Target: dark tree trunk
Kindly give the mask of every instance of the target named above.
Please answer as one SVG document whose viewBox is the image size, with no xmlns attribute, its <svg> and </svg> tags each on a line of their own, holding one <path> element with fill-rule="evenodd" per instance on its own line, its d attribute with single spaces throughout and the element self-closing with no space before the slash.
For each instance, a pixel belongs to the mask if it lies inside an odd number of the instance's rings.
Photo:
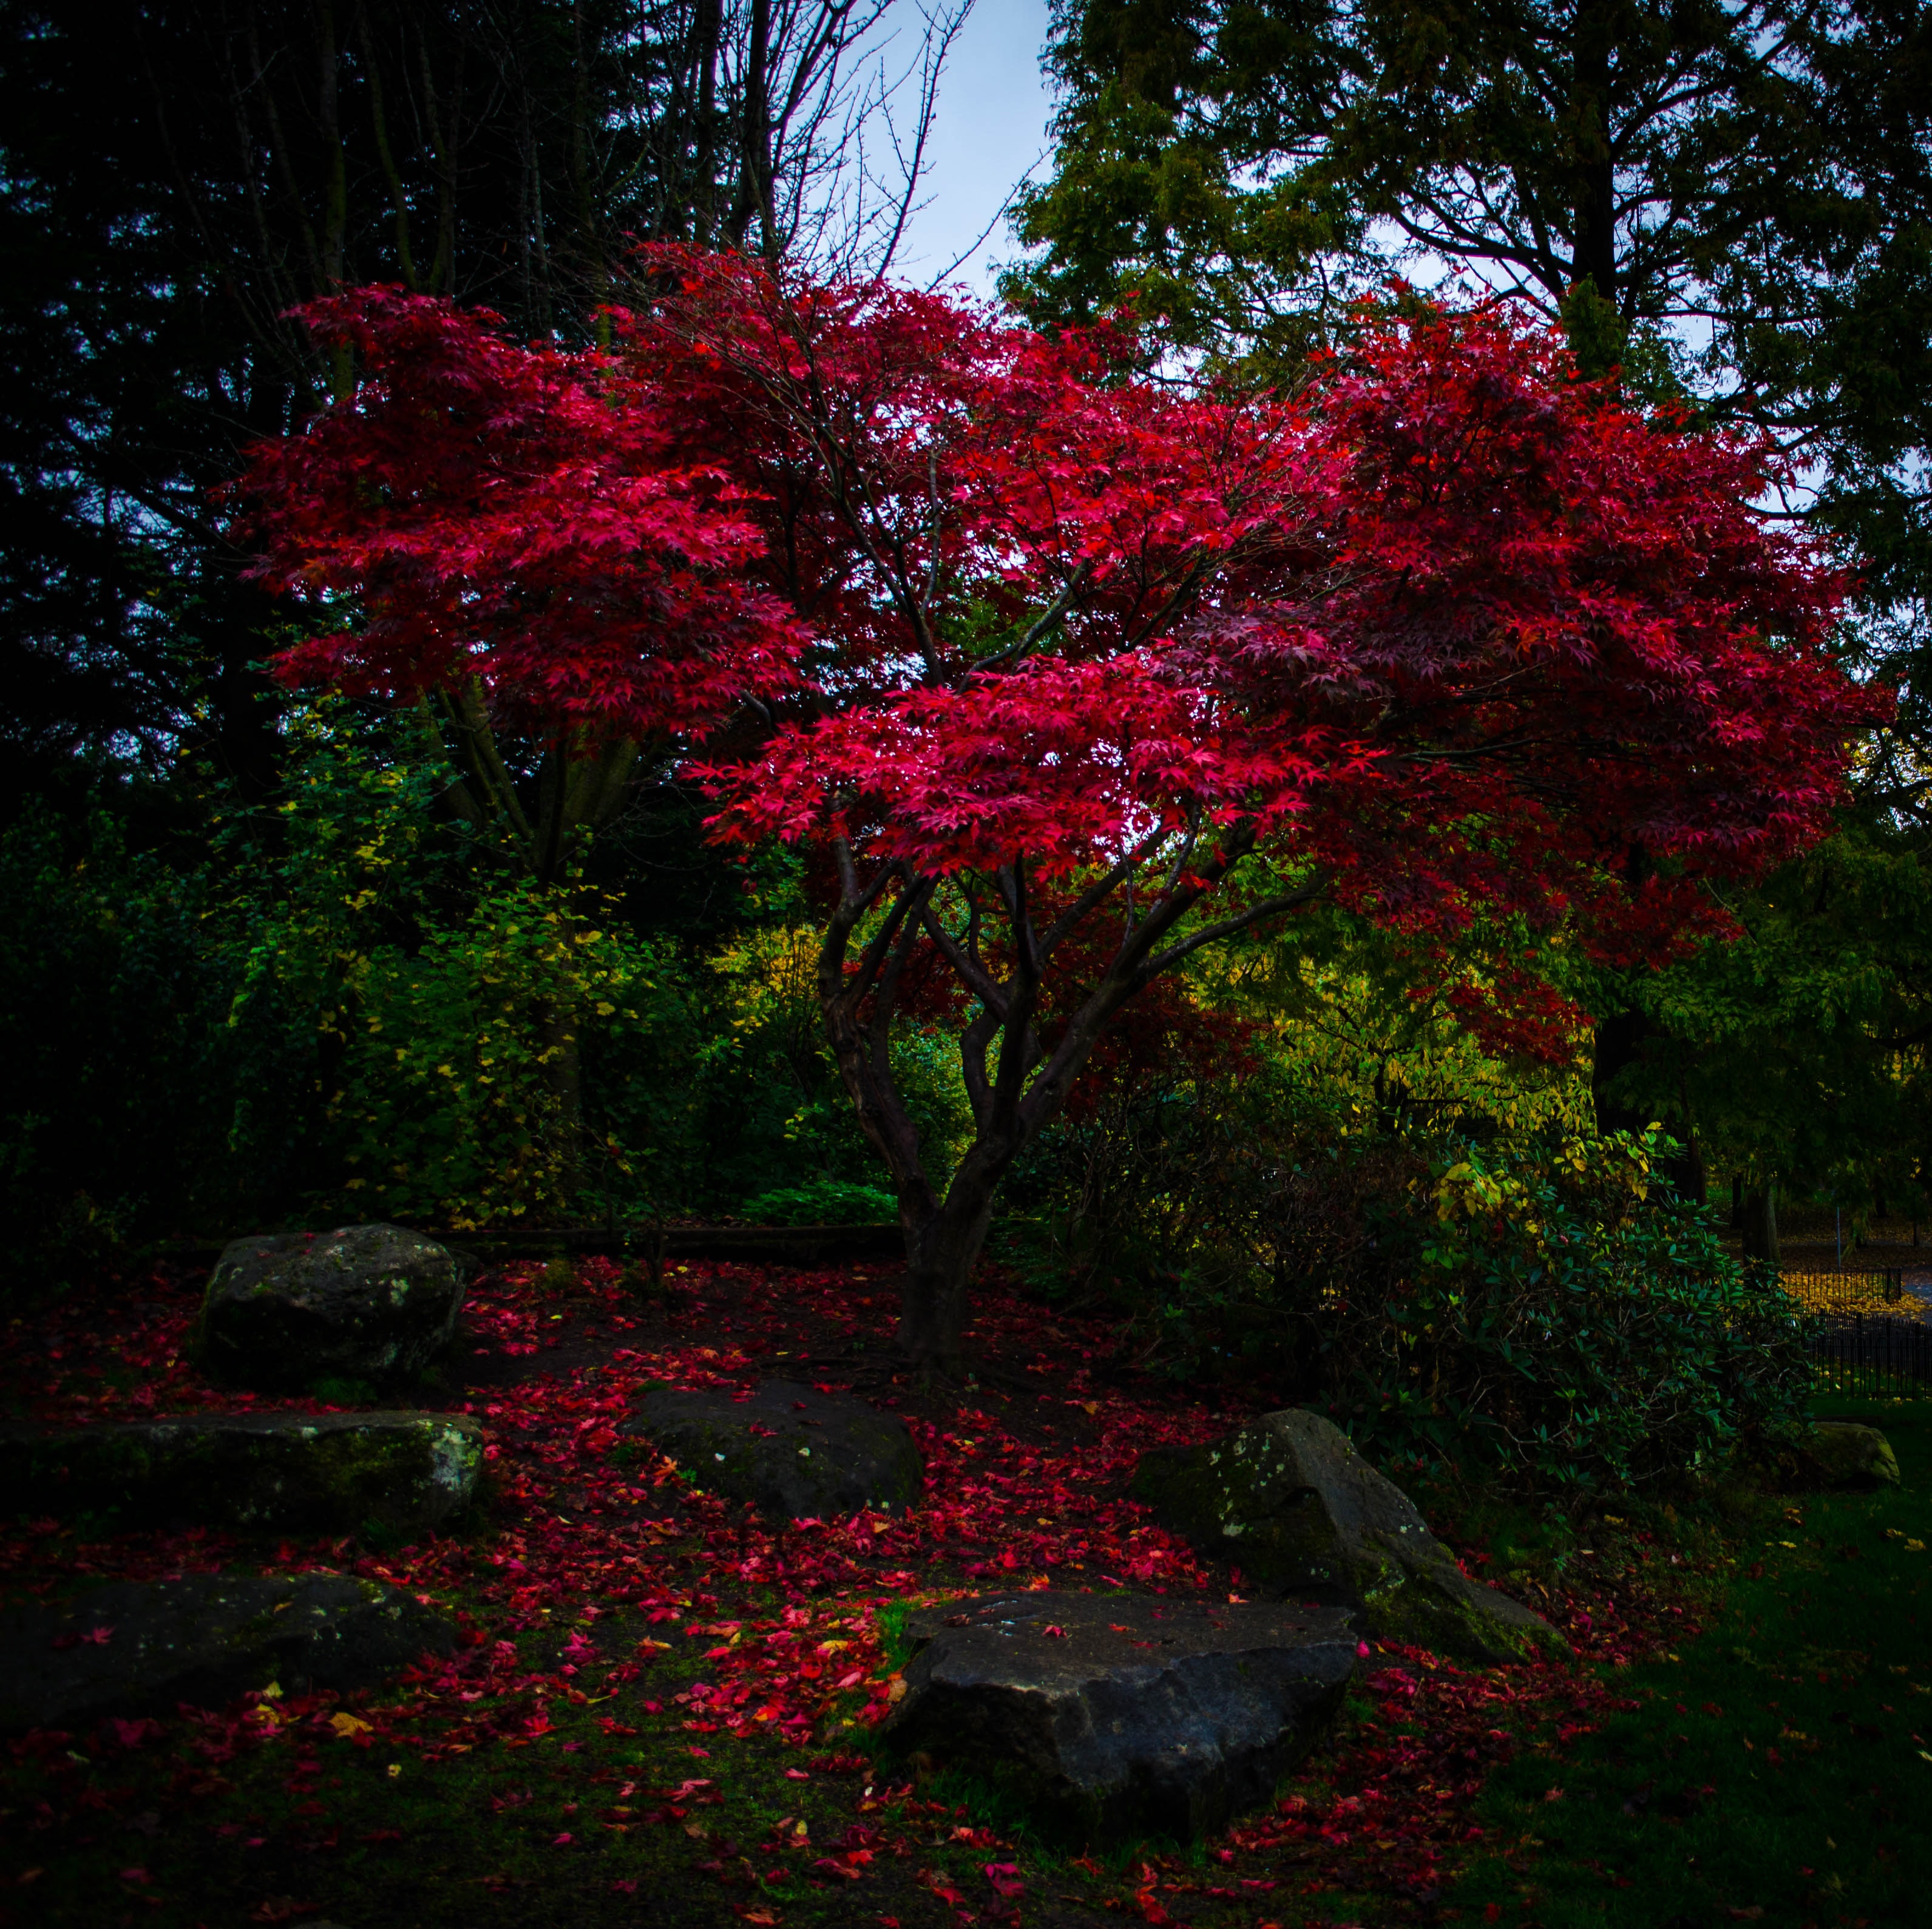
<svg viewBox="0 0 1932 1929">
<path fill-rule="evenodd" d="M 1575 172 L 1573 260 L 1575 280 L 1590 282 L 1601 299 L 1613 304 L 1617 298 L 1616 204 L 1611 119 L 1611 56 L 1616 29 L 1608 10 L 1599 5 L 1580 5 L 1575 16 L 1570 130 Z"/>
<path fill-rule="evenodd" d="M 212 748 L 216 764 L 243 800 L 253 805 L 266 802 L 276 790 L 280 783 L 281 739 L 278 726 L 283 707 L 281 689 L 266 674 L 263 661 L 274 647 L 272 626 L 278 612 L 272 600 L 250 586 L 230 578 L 212 581 L 208 602 L 215 614 L 210 683 L 214 725 Z"/>
<path fill-rule="evenodd" d="M 1708 1176 L 1688 1102 L 1681 1086 L 1679 1102 L 1655 1108 L 1632 1107 L 1612 1089 L 1620 1075 L 1642 1060 L 1650 1031 L 1650 1020 L 1642 1011 L 1627 1010 L 1612 1013 L 1598 1020 L 1594 1032 L 1592 1093 L 1598 1131 L 1606 1134 L 1622 1130 L 1640 1136 L 1652 1121 L 1660 1119 L 1678 1144 L 1678 1150 L 1660 1169 L 1682 1197 L 1700 1204 L 1705 1199 Z"/>
<path fill-rule="evenodd" d="M 1144 903 L 1127 926 L 1118 952 L 1048 1046 L 1035 1030 L 1044 959 L 1077 920 L 1070 909 L 1041 932 L 1034 922 L 1025 862 L 1018 859 L 992 878 L 1013 938 L 1013 968 L 1004 979 L 989 965 L 981 943 L 986 907 L 962 886 L 964 924 L 950 926 L 932 911 L 938 878 L 910 875 L 890 862 L 862 879 L 848 844 L 835 843 L 842 894 L 821 943 L 817 977 L 826 1037 L 863 1132 L 894 1176 L 908 1256 L 898 1340 L 913 1365 L 950 1374 L 958 1366 L 970 1277 L 986 1239 L 997 1188 L 1018 1156 L 1058 1114 L 1105 1025 L 1153 978 L 1207 944 L 1302 908 L 1327 890 L 1325 874 L 1176 938 L 1176 926 L 1253 848 L 1250 826 L 1229 829 L 1212 854 L 1197 854 L 1190 836 L 1181 854 L 1195 866 L 1194 879 Z M 940 1197 L 927 1174 L 915 1125 L 892 1075 L 891 1022 L 907 965 L 922 940 L 929 943 L 978 1006 L 960 1036 L 962 1072 L 976 1124 L 975 1139 Z M 1100 908 L 1132 872 L 1124 862 L 1083 893 L 1082 908 Z M 854 953 L 856 934 L 869 920 L 870 934 Z"/>
<path fill-rule="evenodd" d="M 1687 1122 L 1684 1124 L 1680 1139 L 1681 1151 L 1664 1167 L 1665 1174 L 1682 1198 L 1700 1207 L 1705 1203 L 1708 1179 L 1702 1152 L 1695 1133 Z"/>
<path fill-rule="evenodd" d="M 1775 1178 L 1768 1175 L 1762 1187 L 1746 1196 L 1744 1209 L 1743 1244 L 1746 1257 L 1774 1266 L 1780 1262 L 1780 1252 L 1777 1221 Z"/>
<path fill-rule="evenodd" d="M 926 1369 L 952 1372 L 960 1364 L 970 1281 L 989 1228 L 997 1180 L 983 1184 L 971 1180 L 963 1186 L 957 1178 L 946 1199 L 920 1224 L 905 1226 L 908 1262 L 898 1335 L 899 1347 L 910 1360 Z"/>
<path fill-rule="evenodd" d="M 1595 1026 L 1592 1082 L 1593 1101 L 1599 1132 L 1606 1134 L 1620 1130 L 1640 1133 L 1649 1120 L 1611 1091 L 1618 1076 L 1641 1058 L 1648 1021 L 1642 1011 L 1621 1010 L 1600 1018 Z"/>
</svg>

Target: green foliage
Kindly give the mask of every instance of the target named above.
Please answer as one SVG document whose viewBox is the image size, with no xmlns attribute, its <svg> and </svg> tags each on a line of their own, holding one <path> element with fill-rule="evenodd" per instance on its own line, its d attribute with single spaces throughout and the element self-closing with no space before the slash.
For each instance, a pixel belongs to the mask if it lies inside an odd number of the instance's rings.
<svg viewBox="0 0 1932 1929">
<path fill-rule="evenodd" d="M 1714 1466 L 1740 1442 L 1781 1438 L 1811 1392 L 1804 1314 L 1781 1291 L 1732 1259 L 1702 1210 L 1658 1180 L 1652 1168 L 1673 1147 L 1654 1134 L 1419 1140 L 1371 1136 L 1270 1161 L 1252 1147 L 1232 1146 L 1211 1176 L 1214 1210 L 1201 1214 L 1177 1262 L 1113 1286 L 1112 1299 L 1126 1314 L 1122 1354 L 1139 1368 L 1194 1384 L 1240 1378 L 1332 1414 L 1388 1464 L 1490 1478 L 1510 1492 L 1544 1496 L 1647 1486 Z M 1048 1218 L 1022 1251 L 1044 1277 L 1077 1250 L 1082 1228 Z"/>
<path fill-rule="evenodd" d="M 818 1178 L 793 1186 L 771 1190 L 745 1203 L 742 1215 L 754 1223 L 787 1226 L 894 1222 L 898 1214 L 895 1196 L 878 1186 Z"/>
<path fill-rule="evenodd" d="M 1340 913 L 1298 930 L 1292 945 L 1259 940 L 1234 948 L 1198 975 L 1185 995 L 1191 1015 L 1160 1050 L 1130 1050 L 1120 1066 L 1092 1080 L 1072 1112 L 1058 1120 L 1006 1188 L 1015 1216 L 1004 1230 L 1006 1256 L 1043 1295 L 1110 1298 L 1161 1332 L 1158 1356 L 1173 1364 L 1198 1357 L 1215 1322 L 1252 1326 L 1239 1350 L 1257 1365 L 1279 1345 L 1265 1314 L 1246 1315 L 1256 1280 L 1271 1276 L 1268 1228 L 1284 1174 L 1321 1148 L 1457 1132 L 1508 1136 L 1588 1131 L 1593 1116 L 1588 1082 L 1580 1064 L 1534 1064 L 1486 1048 L 1450 1010 L 1450 993 L 1483 977 L 1488 958 L 1474 944 L 1452 969 L 1432 960 L 1425 974 L 1396 941 Z M 1192 1309 L 1211 1310 L 1210 1326 L 1184 1338 Z"/>
<path fill-rule="evenodd" d="M 1428 1443 L 1444 1459 L 1471 1454 L 1521 1484 L 1552 1490 L 1638 1487 L 1718 1466 L 1739 1440 L 1781 1433 L 1796 1422 L 1811 1391 L 1804 1314 L 1771 1280 L 1753 1276 L 1727 1254 L 1702 1212 L 1652 1178 L 1663 1143 L 1622 1134 L 1489 1149 L 1466 1142 L 1434 1161 L 1430 1184 L 1412 1192 L 1387 1243 L 1410 1246 L 1414 1260 L 1381 1304 L 1324 1308 L 1324 1339 L 1346 1373 L 1330 1381 L 1371 1436 Z"/>
<path fill-rule="evenodd" d="M 818 932 L 795 921 L 796 902 L 776 893 L 774 922 L 746 929 L 711 950 L 694 983 L 696 1020 L 694 1138 L 705 1148 L 686 1194 L 712 1209 L 730 1210 L 771 1192 L 826 1183 L 874 1191 L 881 1176 L 878 1156 L 862 1134 L 825 1037 L 817 991 Z M 958 1053 L 947 1034 L 907 1022 L 897 1030 L 892 1043 L 893 1078 L 922 1137 L 935 1184 L 942 1186 L 971 1132 Z M 884 1210 L 862 1213 L 864 1219 L 896 1217 L 890 1193 Z"/>
<path fill-rule="evenodd" d="M 463 1226 L 614 1209 L 634 1214 L 677 1192 L 700 1157 L 688 1063 L 696 1054 L 685 963 L 674 939 L 637 937 L 603 894 L 577 878 L 548 891 L 511 874 L 437 809 L 448 774 L 434 736 L 412 716 L 370 718 L 334 702 L 298 710 L 288 723 L 289 787 L 274 806 L 220 805 L 208 844 L 135 852 L 105 812 L 70 829 L 32 812 L 0 836 L 0 879 L 12 912 L 0 940 L 0 1037 L 10 1061 L 9 1097 L 0 1122 L 0 1172 L 12 1272 L 45 1287 L 101 1262 L 122 1241 L 356 1215 Z"/>
<path fill-rule="evenodd" d="M 677 1028 L 682 1012 L 655 947 L 607 921 L 608 902 L 574 875 L 553 887 L 500 872 L 434 811 L 450 776 L 436 738 L 414 717 L 369 729 L 341 704 L 326 700 L 298 715 L 290 730 L 291 793 L 273 813 L 242 813 L 230 823 L 221 852 L 232 888 L 220 924 L 242 978 L 228 1022 L 243 1033 L 293 1028 L 311 1039 L 322 1160 L 312 1182 L 319 1199 L 371 1216 L 470 1228 L 509 1219 L 565 1216 L 585 1181 L 581 1041 L 592 1029 L 608 1038 Z M 636 1180 L 637 1166 L 620 1148 L 605 1148 L 606 1184 Z"/>
<path fill-rule="evenodd" d="M 1646 1022 L 1641 1052 L 1611 1088 L 1612 1096 L 1646 1116 L 1664 1116 L 1688 1102 L 1710 1167 L 1760 1181 L 1766 1172 L 1778 1173 L 1786 1189 L 1833 1195 L 1856 1217 L 1879 1204 L 1923 1212 L 1932 1193 L 1932 1084 L 1925 1042 L 1932 1021 L 1926 987 L 1932 982 L 1932 888 L 1912 836 L 1880 826 L 1852 826 L 1738 902 L 1741 940 L 1706 946 L 1686 961 L 1618 988 Z"/>
<path fill-rule="evenodd" d="M 463 1228 L 506 1217 L 564 1214 L 574 1189 L 580 1088 L 574 1064 L 580 1030 L 595 1022 L 611 1031 L 644 1024 L 659 980 L 650 951 L 636 940 L 590 924 L 598 907 L 588 892 L 545 891 L 520 880 L 484 895 L 460 926 L 427 928 L 413 956 L 400 944 L 378 946 L 361 958 L 344 1004 L 329 1016 L 346 1036 L 340 1082 L 326 1108 L 352 1175 L 344 1188 L 380 1202 L 382 1210 Z M 620 1175 L 630 1177 L 629 1162 L 620 1149 L 611 1154 Z"/>
<path fill-rule="evenodd" d="M 6 1217 L 5 1268 L 19 1286 L 52 1290 L 111 1258 L 124 1241 L 226 1220 L 284 1186 L 308 1120 L 288 1073 L 284 1039 L 231 1034 L 224 1022 L 238 979 L 229 959 L 209 950 L 208 880 L 174 868 L 160 853 L 130 850 L 116 820 L 98 811 L 71 827 L 32 810 L 0 836 L 0 886 L 8 911 L 0 926 L 0 1046 L 8 1070 L 0 1129 L 0 1208 Z"/>
<path fill-rule="evenodd" d="M 368 1381 L 355 1378 L 328 1376 L 316 1379 L 308 1389 L 312 1397 L 330 1405 L 344 1407 L 375 1406 L 381 1396 L 380 1390 Z"/>
<path fill-rule="evenodd" d="M 878 1220 L 896 1216 L 820 1035 L 813 934 L 799 926 L 796 867 L 760 862 L 734 890 L 738 921 L 677 915 L 676 892 L 619 894 L 583 870 L 541 886 L 445 808 L 451 771 L 428 720 L 328 700 L 293 709 L 285 723 L 287 785 L 273 804 L 247 807 L 218 789 L 206 838 L 130 851 L 118 819 L 100 811 L 73 827 L 33 812 L 0 836 L 0 877 L 12 914 L 0 938 L 0 1033 L 10 1074 L 0 1127 L 0 1183 L 11 1274 L 48 1288 L 99 1267 L 130 1240 L 379 1216 L 443 1227 L 734 1213 L 748 1197 L 760 1217 Z M 965 1135 L 958 1060 L 943 1036 L 908 1026 L 892 1048 L 922 1132 L 945 1156 Z"/>
</svg>

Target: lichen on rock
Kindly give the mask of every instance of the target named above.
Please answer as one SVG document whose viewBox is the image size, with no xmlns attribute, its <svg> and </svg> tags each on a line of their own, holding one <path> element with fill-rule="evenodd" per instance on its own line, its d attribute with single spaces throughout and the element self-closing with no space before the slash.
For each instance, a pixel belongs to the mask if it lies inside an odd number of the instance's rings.
<svg viewBox="0 0 1932 1929">
<path fill-rule="evenodd" d="M 262 1388 L 297 1388 L 330 1376 L 392 1382 L 418 1374 L 449 1344 L 462 1301 L 463 1287 L 455 1256 L 442 1244 L 404 1228 L 374 1223 L 315 1234 L 254 1235 L 230 1243 L 210 1276 L 196 1332 L 196 1349 L 210 1374 L 232 1384 Z"/>
<path fill-rule="evenodd" d="M 0 1427 L 0 1484 L 22 1505 L 55 1516 L 115 1508 L 152 1525 L 179 1521 L 243 1532 L 359 1531 L 371 1526 L 407 1533 L 442 1524 L 476 1502 L 482 1468 L 484 1444 L 479 1423 L 464 1415 L 395 1412 L 358 1414 L 190 1414 L 145 1421 L 61 1428 L 21 1425 Z"/>
<path fill-rule="evenodd" d="M 1850 1421 L 1816 1422 L 1805 1444 L 1810 1455 L 1821 1466 L 1828 1480 L 1834 1485 L 1870 1488 L 1900 1484 L 1900 1474 L 1895 1455 L 1883 1432 L 1876 1428 Z"/>
<path fill-rule="evenodd" d="M 1297 1408 L 1269 1414 L 1220 1441 L 1192 1450 L 1160 1450 L 1142 1456 L 1132 1486 L 1164 1526 L 1186 1535 L 1202 1551 L 1239 1565 L 1245 1582 L 1270 1594 L 1357 1609 L 1371 1636 L 1486 1663 L 1524 1658 L 1538 1648 L 1561 1652 L 1568 1645 L 1550 1625 L 1520 1604 L 1465 1576 L 1405 1493 L 1366 1462 L 1345 1435 L 1323 1418 Z"/>
</svg>

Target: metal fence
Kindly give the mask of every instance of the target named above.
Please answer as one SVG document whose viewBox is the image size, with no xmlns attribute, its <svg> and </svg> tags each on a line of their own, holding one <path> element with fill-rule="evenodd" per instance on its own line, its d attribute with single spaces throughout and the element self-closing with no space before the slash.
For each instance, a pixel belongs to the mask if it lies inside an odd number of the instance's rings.
<svg viewBox="0 0 1932 1929">
<path fill-rule="evenodd" d="M 1861 1396 L 1932 1397 L 1932 1328 L 1920 1319 L 1852 1308 L 1823 1312 L 1810 1344 L 1819 1390 Z"/>
</svg>

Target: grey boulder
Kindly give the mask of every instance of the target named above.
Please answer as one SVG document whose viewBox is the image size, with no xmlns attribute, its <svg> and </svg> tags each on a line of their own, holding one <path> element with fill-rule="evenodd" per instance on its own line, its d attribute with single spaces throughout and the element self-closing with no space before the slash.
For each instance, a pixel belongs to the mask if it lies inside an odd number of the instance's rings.
<svg viewBox="0 0 1932 1929">
<path fill-rule="evenodd" d="M 436 1241 L 396 1226 L 373 1223 L 316 1234 L 257 1235 L 235 1240 L 226 1248 L 209 1278 L 196 1332 L 200 1358 L 209 1373 L 233 1384 L 266 1388 L 301 1387 L 326 1376 L 387 1381 L 418 1373 L 451 1341 L 464 1294 L 455 1256 Z"/>
<path fill-rule="evenodd" d="M 722 1391 L 652 1390 L 638 1402 L 638 1417 L 620 1430 L 649 1438 L 678 1462 L 698 1486 L 753 1503 L 765 1514 L 791 1519 L 831 1517 L 867 1508 L 890 1512 L 903 1508 L 922 1491 L 922 1461 L 904 1423 L 853 1398 L 821 1394 L 810 1387 L 770 1381 L 746 1400 Z"/>
<path fill-rule="evenodd" d="M 1192 1450 L 1161 1449 L 1142 1456 L 1132 1486 L 1162 1524 L 1186 1536 L 1200 1551 L 1238 1565 L 1244 1582 L 1275 1595 L 1346 1606 L 1358 1611 L 1366 1632 L 1377 1640 L 1418 1646 L 1464 1660 L 1490 1664 L 1526 1658 L 1535 1649 L 1566 1652 L 1564 1638 L 1532 1611 L 1464 1575 L 1402 1490 L 1369 1465 L 1331 1422 L 1300 1409 L 1273 1412 L 1216 1442 Z"/>
<path fill-rule="evenodd" d="M 1106 1844 L 1151 1834 L 1196 1840 L 1270 1798 L 1278 1780 L 1335 1714 L 1358 1660 L 1358 1640 L 1343 1610 L 1038 1591 L 956 1601 L 914 1616 L 908 1631 L 922 1646 L 903 1672 L 905 1691 L 882 1738 L 895 1751 L 966 1768 L 1018 1796 L 1036 1823 L 1064 1840 Z"/>
<path fill-rule="evenodd" d="M 482 1469 L 484 1444 L 478 1422 L 464 1416 L 413 1412 L 316 1415 L 292 1413 L 180 1417 L 59 1429 L 22 1424 L 0 1427 L 0 1484 L 12 1508 L 59 1516 L 115 1508 L 152 1526 L 182 1521 L 247 1532 L 342 1532 L 374 1526 L 407 1534 L 439 1525 L 473 1503 Z"/>
<path fill-rule="evenodd" d="M 427 1653 L 444 1658 L 454 1652 L 455 1631 L 449 1620 L 400 1589 L 344 1576 L 262 1579 L 197 1576 L 153 1582 L 118 1582 L 92 1588 L 64 1604 L 38 1604 L 0 1613 L 0 1730 L 80 1726 L 107 1717 L 172 1714 L 179 1702 L 213 1708 L 274 1683 L 289 1692 L 370 1687 Z"/>
</svg>

